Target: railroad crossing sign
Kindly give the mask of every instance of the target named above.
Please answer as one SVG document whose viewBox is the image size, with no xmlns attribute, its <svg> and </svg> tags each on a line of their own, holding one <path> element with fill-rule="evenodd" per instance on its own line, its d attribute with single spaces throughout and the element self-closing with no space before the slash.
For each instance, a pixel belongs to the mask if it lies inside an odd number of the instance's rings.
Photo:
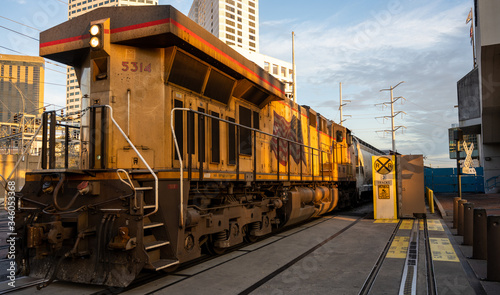
<svg viewBox="0 0 500 295">
<path fill-rule="evenodd" d="M 464 150 L 466 153 L 466 158 L 464 161 L 462 169 L 462 173 L 467 174 L 474 174 L 475 176 L 476 172 L 475 169 L 471 166 L 473 165 L 472 158 L 472 153 L 474 149 L 474 143 L 471 143 L 470 147 L 468 148 L 467 144 L 464 140 L 463 143 Z"/>
<path fill-rule="evenodd" d="M 389 173 L 393 170 L 394 166 L 394 165 L 391 159 L 384 157 L 380 157 L 375 161 L 374 166 L 374 170 L 375 168 L 376 172 L 384 175 Z"/>
<path fill-rule="evenodd" d="M 374 219 L 397 219 L 396 178 L 395 156 L 372 156 L 373 195 Z"/>
</svg>

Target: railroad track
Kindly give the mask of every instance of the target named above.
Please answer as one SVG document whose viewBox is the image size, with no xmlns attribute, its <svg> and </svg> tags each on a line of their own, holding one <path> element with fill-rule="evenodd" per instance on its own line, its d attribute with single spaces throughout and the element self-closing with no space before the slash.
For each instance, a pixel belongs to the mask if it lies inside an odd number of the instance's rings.
<svg viewBox="0 0 500 295">
<path fill-rule="evenodd" d="M 360 213 L 340 212 L 335 212 L 334 214 L 328 215 L 321 218 L 311 220 L 283 229 L 281 229 L 274 233 L 260 238 L 255 243 L 244 243 L 229 249 L 225 254 L 214 256 L 206 255 L 193 261 L 182 264 L 174 273 L 150 272 L 143 272 L 132 284 L 125 288 L 109 287 L 96 288 L 96 286 L 89 286 L 88 292 L 82 290 L 81 294 L 91 294 L 95 295 L 112 294 L 117 294 L 130 292 L 140 294 L 144 293 L 140 291 L 142 286 L 165 278 L 170 275 L 174 275 L 196 265 L 213 260 L 213 259 L 224 256 L 253 244 L 256 244 L 269 238 L 274 236 L 275 241 L 266 245 L 274 243 L 285 237 L 291 236 L 320 224 L 338 216 L 349 217 L 353 217 L 353 221 L 326 239 L 316 244 L 303 253 L 272 273 L 271 273 L 239 294 L 248 294 L 263 284 L 292 266 L 300 260 L 347 230 L 361 220 L 369 215 L 365 212 Z M 0 294 L 7 294 L 15 292 L 20 292 L 23 294 L 29 294 L 20 291 L 26 291 L 46 281 L 40 280 L 24 283 L 20 282 L 21 278 L 18 278 L 20 284 L 16 284 L 16 288 L 12 288 L 7 290 L 0 290 Z M 52 285 L 47 287 L 46 291 L 49 293 L 57 293 L 58 287 L 62 283 L 55 281 Z M 228 259 L 223 262 L 206 269 L 203 272 L 209 271 L 214 268 L 223 264 L 231 262 L 234 259 Z M 175 283 L 170 284 L 159 285 L 157 289 L 147 294 L 152 294 L 157 291 L 161 290 Z M 292 234 L 277 239 L 276 236 L 288 231 L 297 231 Z M 84 286 L 77 284 L 73 285 L 78 288 L 84 288 Z M 66 287 L 72 283 L 64 283 Z M 193 276 L 185 276 L 186 279 Z"/>
<path fill-rule="evenodd" d="M 414 219 L 412 227 L 408 237 L 409 239 L 407 252 L 401 278 L 399 290 L 399 295 L 413 295 L 417 294 L 417 275 L 425 275 L 427 294 L 433 295 L 437 294 L 437 290 L 429 236 L 427 218 L 421 219 Z M 402 224 L 402 220 L 400 220 L 394 230 L 382 252 L 380 254 L 365 282 L 357 295 L 365 295 L 370 294 L 388 254 L 390 248 Z M 418 263 L 425 263 L 425 274 L 419 272 Z M 423 245 L 425 248 L 425 252 L 419 251 L 419 247 Z M 423 230 L 421 230 L 421 221 L 423 225 Z M 423 252 L 423 257 L 419 256 Z"/>
</svg>

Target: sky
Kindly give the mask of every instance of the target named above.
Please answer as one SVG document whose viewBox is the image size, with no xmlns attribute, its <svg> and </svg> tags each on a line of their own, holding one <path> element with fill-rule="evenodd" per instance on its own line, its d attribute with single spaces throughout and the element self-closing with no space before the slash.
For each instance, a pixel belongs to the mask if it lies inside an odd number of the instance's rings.
<svg viewBox="0 0 500 295">
<path fill-rule="evenodd" d="M 404 81 L 394 91 L 394 97 L 405 97 L 393 105 L 396 112 L 402 111 L 395 119 L 395 126 L 403 126 L 396 133 L 396 147 L 398 152 L 404 154 L 423 154 L 425 165 L 436 167 L 455 167 L 455 161 L 448 158 L 448 128 L 457 123 L 457 103 L 456 82 L 473 69 L 472 50 L 469 37 L 469 26 L 465 22 L 473 0 L 328 0 L 310 0 L 306 2 L 295 0 L 259 0 L 260 52 L 287 61 L 292 62 L 292 30 L 295 34 L 295 54 L 297 74 L 297 102 L 311 107 L 329 119 L 339 122 L 339 83 L 342 82 L 343 100 L 351 100 L 343 109 L 345 124 L 358 137 L 381 149 L 392 149 L 391 134 L 383 131 L 391 129 L 391 121 L 382 117 L 391 115 L 390 108 L 382 104 L 390 101 L 390 91 L 381 91 Z M 0 54 L 15 54 L 38 55 L 38 33 L 67 20 L 67 0 L 2 0 L 0 15 Z M 65 106 L 65 67 L 54 62 L 46 64 L 45 103 L 57 109 Z M 160 0 L 160 4 L 170 4 L 187 15 L 193 0 Z M 12 32 L 8 29 L 20 32 L 25 36 Z"/>
</svg>

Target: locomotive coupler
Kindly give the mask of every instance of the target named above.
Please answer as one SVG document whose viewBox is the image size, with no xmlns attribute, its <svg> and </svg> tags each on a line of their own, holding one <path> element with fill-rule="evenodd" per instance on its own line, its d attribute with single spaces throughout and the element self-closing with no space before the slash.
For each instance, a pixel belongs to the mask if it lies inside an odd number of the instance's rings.
<svg viewBox="0 0 500 295">
<path fill-rule="evenodd" d="M 114 237 L 112 241 L 110 242 L 108 246 L 110 249 L 119 250 L 130 250 L 136 247 L 136 238 L 131 238 L 129 235 L 129 229 L 126 227 L 119 227 L 118 231 L 118 235 Z"/>
</svg>

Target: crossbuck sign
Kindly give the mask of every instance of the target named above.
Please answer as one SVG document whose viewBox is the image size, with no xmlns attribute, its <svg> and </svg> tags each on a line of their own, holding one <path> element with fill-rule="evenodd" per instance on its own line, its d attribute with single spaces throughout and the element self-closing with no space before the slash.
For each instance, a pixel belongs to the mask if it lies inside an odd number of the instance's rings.
<svg viewBox="0 0 500 295">
<path fill-rule="evenodd" d="M 472 154 L 474 147 L 474 143 L 471 143 L 470 147 L 468 149 L 467 144 L 464 140 L 463 145 L 464 149 L 466 153 L 466 158 L 463 164 L 462 171 L 463 174 L 472 174 L 476 175 L 476 171 L 475 170 L 472 166 L 473 165 L 472 158 Z"/>
</svg>

